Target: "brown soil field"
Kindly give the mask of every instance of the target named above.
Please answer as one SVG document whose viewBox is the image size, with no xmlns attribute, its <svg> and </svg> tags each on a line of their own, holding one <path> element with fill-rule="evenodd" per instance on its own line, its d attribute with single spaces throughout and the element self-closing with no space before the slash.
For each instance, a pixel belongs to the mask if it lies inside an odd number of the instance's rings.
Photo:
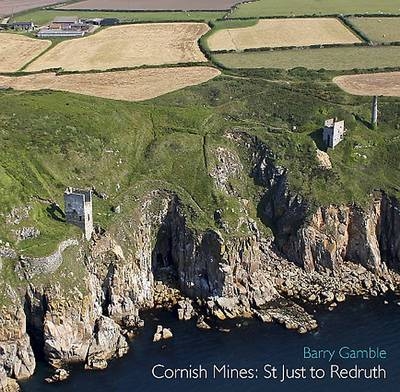
<svg viewBox="0 0 400 392">
<path fill-rule="evenodd" d="M 44 6 L 57 4 L 62 2 L 62 0 L 0 0 L 0 16 L 4 16 L 14 14 L 23 11 Z"/>
<path fill-rule="evenodd" d="M 208 45 L 211 50 L 241 50 L 254 48 L 269 47 L 306 46 L 324 44 L 349 44 L 361 42 L 359 38 L 357 37 L 336 18 L 290 18 L 286 19 L 270 19 L 260 20 L 256 25 L 242 28 L 232 28 L 217 31 L 208 38 Z"/>
<path fill-rule="evenodd" d="M 36 91 L 46 89 L 69 92 L 117 100 L 136 101 L 141 101 L 149 99 L 190 86 L 203 83 L 219 75 L 221 71 L 210 67 L 195 66 L 189 67 L 159 68 L 97 73 L 81 74 L 57 75 L 54 73 L 43 73 L 16 77 L 0 76 L 0 85 L 18 90 Z"/>
<path fill-rule="evenodd" d="M 374 95 L 381 96 L 393 96 L 400 97 L 400 72 L 389 72 L 387 73 L 361 74 L 357 75 L 347 75 L 336 77 L 333 81 L 341 88 L 348 93 L 353 95 L 374 96 Z"/>
<path fill-rule="evenodd" d="M 246 0 L 149 0 L 116 0 L 112 1 L 106 0 L 86 0 L 76 3 L 74 3 L 63 6 L 62 9 L 103 10 L 139 10 L 143 11 L 164 10 L 188 10 L 192 11 L 197 10 L 227 10 L 236 4 L 244 2 Z"/>
<path fill-rule="evenodd" d="M 51 45 L 51 41 L 34 39 L 18 34 L 0 33 L 0 72 L 15 72 L 41 53 Z"/>
<path fill-rule="evenodd" d="M 69 71 L 107 70 L 112 68 L 133 67 L 144 65 L 155 65 L 200 62 L 208 61 L 200 50 L 197 42 L 199 38 L 210 29 L 205 23 L 160 23 L 158 24 L 148 24 L 128 25 L 111 27 L 87 37 L 64 41 L 60 43 L 28 66 L 27 71 L 36 71 L 53 68 L 62 68 Z"/>
</svg>

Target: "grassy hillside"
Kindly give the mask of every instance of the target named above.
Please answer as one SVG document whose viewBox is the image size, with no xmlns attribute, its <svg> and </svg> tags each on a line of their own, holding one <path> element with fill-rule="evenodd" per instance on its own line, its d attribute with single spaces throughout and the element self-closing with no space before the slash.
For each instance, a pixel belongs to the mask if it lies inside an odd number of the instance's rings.
<svg viewBox="0 0 400 392">
<path fill-rule="evenodd" d="M 94 199 L 95 222 L 106 228 L 121 218 L 110 211 L 113 206 L 122 205 L 122 211 L 128 214 L 140 203 L 140 197 L 153 188 L 174 190 L 188 206 L 188 223 L 198 228 L 214 227 L 213 212 L 221 207 L 225 219 L 234 227 L 240 217 L 237 197 L 227 196 L 216 189 L 208 173 L 216 145 L 225 146 L 244 156 L 242 149 L 222 136 L 234 127 L 256 135 L 267 143 L 276 153 L 278 163 L 290 169 L 289 179 L 292 188 L 317 204 L 353 202 L 363 203 L 373 189 L 384 189 L 394 194 L 400 181 L 399 151 L 400 100 L 387 98 L 381 100 L 381 125 L 377 131 L 370 130 L 363 124 L 369 117 L 370 99 L 348 96 L 330 83 L 331 74 L 297 70 L 289 73 L 282 71 L 248 71 L 232 76 L 223 76 L 200 86 L 190 88 L 143 103 L 128 103 L 55 92 L 24 93 L 9 91 L 0 92 L 0 141 L 3 149 L 0 158 L 0 217 L 0 239 L 11 242 L 15 247 L 27 254 L 46 254 L 56 247 L 59 240 L 79 234 L 76 229 L 51 218 L 43 199 L 51 200 L 63 205 L 62 197 L 65 186 L 94 187 L 110 197 L 106 200 Z M 334 151 L 330 153 L 334 168 L 331 173 L 319 169 L 315 155 L 315 143 L 320 144 L 319 130 L 325 118 L 332 116 L 346 118 L 348 131 L 345 141 Z M 256 209 L 261 189 L 256 187 L 246 173 L 236 184 L 243 198 L 250 200 L 249 209 L 256 219 Z M 32 205 L 31 216 L 17 225 L 5 225 L 6 217 L 14 206 Z M 22 226 L 36 226 L 43 232 L 39 238 L 16 243 L 15 230 Z"/>
</svg>

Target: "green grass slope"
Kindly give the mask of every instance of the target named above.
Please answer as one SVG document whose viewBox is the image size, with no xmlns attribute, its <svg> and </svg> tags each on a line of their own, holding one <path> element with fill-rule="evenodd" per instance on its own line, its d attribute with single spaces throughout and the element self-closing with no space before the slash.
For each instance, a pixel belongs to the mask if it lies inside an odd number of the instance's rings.
<svg viewBox="0 0 400 392">
<path fill-rule="evenodd" d="M 288 168 L 291 187 L 315 204 L 364 202 L 373 189 L 384 189 L 395 195 L 400 181 L 400 99 L 382 98 L 380 105 L 380 127 L 374 132 L 363 123 L 369 118 L 370 99 L 349 96 L 330 83 L 332 74 L 298 70 L 289 73 L 282 71 L 247 71 L 231 76 L 223 76 L 200 86 L 190 88 L 142 103 L 129 103 L 47 91 L 32 93 L 0 91 L 0 141 L 2 148 L 0 159 L 0 239 L 9 242 L 25 254 L 41 255 L 50 253 L 61 239 L 79 235 L 77 229 L 51 218 L 42 199 L 55 201 L 62 205 L 63 191 L 68 186 L 93 187 L 109 196 L 107 200 L 94 199 L 95 222 L 106 228 L 117 222 L 120 216 L 111 212 L 112 206 L 121 205 L 124 213 L 131 214 L 143 195 L 153 189 L 170 189 L 177 193 L 188 208 L 189 225 L 201 229 L 215 226 L 213 218 L 215 209 L 222 208 L 224 217 L 234 228 L 240 217 L 237 197 L 224 194 L 216 189 L 209 173 L 215 148 L 223 145 L 243 157 L 246 152 L 223 136 L 226 131 L 236 128 L 258 136 L 277 154 L 277 163 Z M 334 169 L 328 172 L 320 169 L 316 160 L 315 145 L 320 143 L 319 130 L 325 118 L 335 116 L 346 119 L 348 131 L 345 141 L 330 153 Z M 261 191 L 246 174 L 235 184 L 242 197 L 250 201 L 249 209 L 256 219 L 257 205 Z M 30 217 L 17 225 L 6 225 L 6 218 L 13 207 L 32 205 Z M 16 242 L 14 231 L 21 226 L 36 226 L 43 232 L 37 239 Z"/>
</svg>

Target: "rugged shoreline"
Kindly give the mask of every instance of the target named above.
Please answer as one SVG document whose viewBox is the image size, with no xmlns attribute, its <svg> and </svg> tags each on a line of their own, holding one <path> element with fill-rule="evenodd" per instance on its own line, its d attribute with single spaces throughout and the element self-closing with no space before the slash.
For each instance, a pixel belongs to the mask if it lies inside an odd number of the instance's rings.
<svg viewBox="0 0 400 392">
<path fill-rule="evenodd" d="M 363 208 L 354 205 L 328 206 L 313 209 L 305 199 L 289 190 L 285 169 L 276 165 L 273 154 L 258 139 L 240 131 L 226 133 L 227 140 L 240 146 L 247 161 L 225 146 L 215 149 L 215 163 L 208 169 L 215 185 L 220 191 L 238 199 L 240 205 L 236 228 L 220 210 L 214 214 L 216 228 L 200 230 L 189 223 L 197 215 L 186 207 L 177 194 L 169 190 L 157 189 L 150 192 L 142 200 L 138 209 L 128 216 L 116 227 L 95 235 L 89 244 L 72 240 L 58 248 L 56 257 L 46 257 L 46 263 L 20 257 L 7 244 L 1 245 L 0 254 L 3 259 L 17 259 L 15 271 L 18 281 L 17 287 L 7 286 L 6 291 L 9 302 L 3 305 L 0 321 L 0 379 L 3 390 L 14 384 L 10 379 L 24 379 L 34 374 L 36 363 L 35 357 L 42 356 L 54 369 L 82 362 L 87 369 L 105 369 L 110 359 L 123 356 L 129 350 L 127 341 L 143 323 L 138 312 L 157 307 L 177 308 L 177 316 L 182 319 L 199 318 L 198 325 L 206 328 L 207 320 L 203 316 L 221 320 L 255 316 L 266 322 L 275 321 L 302 334 L 317 328 L 317 322 L 307 310 L 308 304 L 323 305 L 333 308 L 349 296 L 376 296 L 390 292 L 399 293 L 400 242 L 396 234 L 400 225 L 399 202 L 380 191 L 371 196 L 371 204 Z M 235 186 L 235 181 L 249 174 L 260 189 L 259 212 L 260 220 L 256 221 L 248 211 L 248 203 Z M 266 235 L 261 222 L 272 222 L 273 236 Z M 72 266 L 79 266 L 78 272 L 68 269 L 67 261 L 72 258 Z M 60 274 L 60 282 L 53 277 L 56 272 Z"/>
</svg>

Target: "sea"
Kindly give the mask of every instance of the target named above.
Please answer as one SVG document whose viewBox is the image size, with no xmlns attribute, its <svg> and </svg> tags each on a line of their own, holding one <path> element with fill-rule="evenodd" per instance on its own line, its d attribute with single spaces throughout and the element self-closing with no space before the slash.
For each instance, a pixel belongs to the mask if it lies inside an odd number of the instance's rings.
<svg viewBox="0 0 400 392">
<path fill-rule="evenodd" d="M 195 392 L 272 392 L 277 391 L 292 392 L 400 392 L 400 298 L 392 296 L 369 299 L 350 299 L 332 311 L 325 309 L 313 310 L 320 326 L 318 330 L 302 335 L 276 324 L 264 324 L 257 320 L 239 320 L 222 322 L 210 330 L 199 330 L 193 321 L 178 321 L 175 313 L 166 311 L 151 311 L 142 314 L 146 325 L 131 342 L 129 353 L 122 358 L 111 361 L 107 369 L 100 371 L 85 371 L 82 366 L 71 367 L 71 376 L 66 381 L 55 384 L 48 384 L 43 380 L 50 374 L 50 369 L 40 361 L 35 375 L 21 385 L 24 392 L 68 392 L 73 391 L 96 392 L 154 391 Z M 153 335 L 158 324 L 171 329 L 175 337 L 153 344 Z M 206 370 L 198 373 L 204 375 L 197 379 L 189 375 L 188 369 L 200 369 Z M 320 357 L 308 358 L 311 352 Z M 367 354 L 369 358 L 359 358 Z M 358 358 L 345 358 L 354 355 Z M 332 359 L 327 358 L 334 352 Z"/>
</svg>

